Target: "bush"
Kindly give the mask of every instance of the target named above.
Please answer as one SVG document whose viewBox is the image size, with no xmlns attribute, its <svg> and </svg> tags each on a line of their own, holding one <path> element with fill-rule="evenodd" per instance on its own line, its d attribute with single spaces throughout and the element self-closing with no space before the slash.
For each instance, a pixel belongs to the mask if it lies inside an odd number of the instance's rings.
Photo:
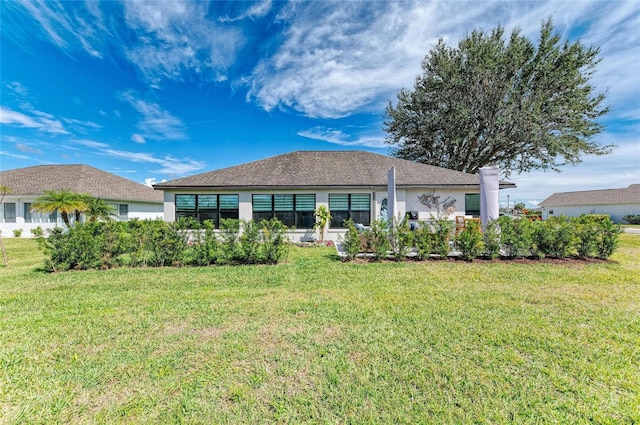
<svg viewBox="0 0 640 425">
<path fill-rule="evenodd" d="M 623 217 L 623 220 L 630 224 L 639 225 L 640 223 L 640 215 L 627 215 Z"/>
<path fill-rule="evenodd" d="M 418 228 L 415 232 L 414 237 L 414 241 L 418 256 L 418 258 L 423 259 L 429 258 L 433 250 L 434 233 L 433 232 L 430 225 L 425 222 L 421 222 Z"/>
<path fill-rule="evenodd" d="M 14 229 L 13 231 L 13 235 L 17 238 L 21 237 L 23 230 L 24 229 Z"/>
<path fill-rule="evenodd" d="M 593 257 L 595 254 L 598 236 L 598 222 L 594 220 L 588 215 L 583 215 L 583 216 L 575 218 L 572 221 L 575 237 L 574 244 L 577 255 L 583 258 Z"/>
<path fill-rule="evenodd" d="M 487 258 L 492 259 L 497 258 L 500 254 L 501 247 L 499 227 L 497 220 L 491 220 L 487 225 L 485 230 L 483 234 L 484 254 Z"/>
<path fill-rule="evenodd" d="M 349 219 L 344 222 L 347 227 L 346 235 L 340 240 L 344 248 L 346 255 L 347 259 L 351 260 L 355 259 L 358 253 L 360 252 L 361 244 L 360 234 L 357 229 L 352 219 Z"/>
<path fill-rule="evenodd" d="M 532 233 L 532 254 L 540 258 L 546 256 L 560 259 L 569 256 L 573 250 L 574 244 L 574 225 L 570 219 L 566 216 L 560 216 L 558 217 L 552 217 L 545 221 L 535 222 Z"/>
<path fill-rule="evenodd" d="M 391 249 L 393 256 L 396 261 L 404 261 L 414 242 L 414 236 L 411 230 L 406 215 L 404 218 L 398 221 L 396 218 L 392 218 L 393 225 L 389 227 L 389 238 Z"/>
<path fill-rule="evenodd" d="M 608 216 L 607 219 L 597 220 L 597 230 L 598 236 L 596 240 L 596 251 L 598 259 L 608 259 L 616 250 L 619 244 L 619 236 L 622 231 L 622 227 L 612 222 Z"/>
<path fill-rule="evenodd" d="M 32 235 L 33 236 L 39 238 L 43 237 L 44 235 L 44 231 L 42 227 L 40 226 L 35 227 L 37 228 L 32 228 L 30 231 Z"/>
<path fill-rule="evenodd" d="M 432 238 L 432 252 L 437 255 L 442 259 L 446 259 L 450 251 L 450 242 L 452 237 L 452 233 L 454 229 L 454 224 L 445 217 L 440 217 L 433 224 L 434 232 Z"/>
<path fill-rule="evenodd" d="M 64 231 L 59 228 L 54 229 L 42 245 L 47 257 L 47 268 L 52 271 L 77 270 L 123 266 L 180 266 L 191 265 L 277 263 L 286 253 L 286 228 L 278 219 L 263 222 L 258 226 L 251 222 L 241 222 L 237 220 L 222 220 L 222 229 L 218 234 L 212 222 L 197 223 L 192 220 L 181 220 L 175 223 L 166 223 L 160 220 L 132 220 L 128 222 L 91 222 L 77 225 Z"/>
<path fill-rule="evenodd" d="M 506 256 L 510 258 L 514 258 L 523 256 L 527 256 L 531 253 L 532 241 L 532 222 L 528 220 L 515 218 L 508 216 L 503 216 L 498 218 L 498 223 L 500 230 L 500 240 Z"/>
<path fill-rule="evenodd" d="M 454 238 L 456 246 L 462 252 L 462 258 L 468 261 L 471 261 L 482 253 L 484 249 L 483 236 L 480 229 L 480 224 L 476 221 L 468 221 L 463 230 Z"/>
<path fill-rule="evenodd" d="M 372 222 L 369 230 L 365 232 L 365 236 L 367 243 L 368 250 L 372 251 L 374 260 L 378 261 L 387 257 L 388 253 L 391 249 L 389 238 L 388 221 L 381 219 L 377 219 Z"/>
</svg>

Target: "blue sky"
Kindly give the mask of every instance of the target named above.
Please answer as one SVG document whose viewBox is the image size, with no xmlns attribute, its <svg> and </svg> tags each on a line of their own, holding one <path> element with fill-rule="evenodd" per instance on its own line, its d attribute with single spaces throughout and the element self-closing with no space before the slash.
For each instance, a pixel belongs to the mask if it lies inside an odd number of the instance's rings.
<svg viewBox="0 0 640 425">
<path fill-rule="evenodd" d="M 541 22 L 550 16 L 563 38 L 601 47 L 601 61 L 593 81 L 599 91 L 607 91 L 612 111 L 603 121 L 607 130 L 596 139 L 603 144 L 616 144 L 613 154 L 603 157 L 585 157 L 582 164 L 564 167 L 562 173 L 536 172 L 509 176 L 519 188 L 502 192 L 502 198 L 534 205 L 554 192 L 621 187 L 640 182 L 640 2 L 636 1 L 420 1 L 198 2 L 167 1 L 137 2 L 0 1 L 0 170 L 43 164 L 84 163 L 142 183 L 158 182 L 299 150 L 330 150 L 361 149 L 383 154 L 390 152 L 383 131 L 384 109 L 401 88 L 411 88 L 425 55 L 441 36 L 452 45 L 476 27 L 489 30 L 500 23 L 509 31 L 518 26 L 531 40 L 537 40 Z"/>
</svg>

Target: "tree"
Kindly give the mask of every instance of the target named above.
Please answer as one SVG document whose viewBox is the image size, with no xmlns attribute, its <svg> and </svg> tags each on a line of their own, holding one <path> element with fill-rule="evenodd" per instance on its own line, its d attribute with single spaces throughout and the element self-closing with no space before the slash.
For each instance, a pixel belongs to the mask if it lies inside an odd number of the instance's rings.
<svg viewBox="0 0 640 425">
<path fill-rule="evenodd" d="M 385 118 L 386 144 L 395 145 L 393 156 L 475 174 L 485 165 L 499 165 L 506 177 L 512 172 L 524 172 L 536 169 L 559 171 L 561 165 L 579 163 L 583 154 L 603 155 L 611 152 L 611 146 L 601 146 L 591 139 L 604 129 L 598 119 L 609 111 L 602 106 L 606 93 L 595 93 L 590 81 L 598 61 L 599 47 L 585 47 L 579 43 L 560 42 L 560 36 L 554 33 L 552 22 L 548 20 L 542 24 L 538 46 L 534 45 L 516 29 L 507 41 L 503 40 L 504 30 L 500 25 L 487 34 L 481 30 L 475 30 L 455 47 L 448 47 L 441 38 L 422 62 L 423 74 L 417 77 L 413 91 L 404 89 L 399 92 L 396 107 L 389 101 Z"/>
<path fill-rule="evenodd" d="M 516 203 L 513 208 L 514 210 L 521 213 L 526 207 L 524 203 L 520 202 L 518 203 Z"/>
<path fill-rule="evenodd" d="M 12 192 L 10 188 L 6 186 L 2 185 L 0 185 L 0 205 L 1 205 L 6 195 L 11 193 Z M 5 268 L 6 267 L 8 266 L 8 262 L 5 248 L 1 233 L 0 231 L 0 247 L 2 251 L 4 263 Z"/>
<path fill-rule="evenodd" d="M 59 191 L 49 190 L 44 192 L 44 194 L 36 199 L 36 201 L 32 203 L 31 208 L 34 211 L 45 213 L 51 213 L 56 211 L 60 213 L 65 225 L 69 228 L 71 227 L 69 218 L 69 214 L 76 214 L 76 211 L 86 211 L 88 208 L 87 203 L 83 197 L 83 196 L 76 193 L 64 190 Z"/>
<path fill-rule="evenodd" d="M 314 229 L 320 229 L 320 242 L 323 243 L 325 229 L 327 225 L 330 221 L 332 217 L 329 210 L 324 204 L 318 207 L 314 213 L 315 220 Z"/>
<path fill-rule="evenodd" d="M 103 199 L 98 198 L 94 198 L 88 195 L 81 195 L 87 205 L 85 212 L 89 221 L 94 222 L 98 220 L 102 220 L 107 221 L 113 220 L 114 216 L 116 215 L 116 211 L 113 205 L 109 204 Z"/>
</svg>

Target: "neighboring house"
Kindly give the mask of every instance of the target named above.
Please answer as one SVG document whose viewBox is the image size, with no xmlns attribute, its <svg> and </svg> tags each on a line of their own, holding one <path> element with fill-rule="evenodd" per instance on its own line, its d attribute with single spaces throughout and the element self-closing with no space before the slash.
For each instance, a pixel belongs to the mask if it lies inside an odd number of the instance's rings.
<svg viewBox="0 0 640 425">
<path fill-rule="evenodd" d="M 615 223 L 627 223 L 621 218 L 627 215 L 636 215 L 640 214 L 640 184 L 633 184 L 626 188 L 582 191 L 555 193 L 543 201 L 540 205 L 542 208 L 542 218 L 547 219 L 550 217 L 564 215 L 572 217 L 576 217 L 584 214 L 608 214 Z"/>
<path fill-rule="evenodd" d="M 155 189 L 164 191 L 164 219 L 170 222 L 183 217 L 193 217 L 200 221 L 213 220 L 218 228 L 221 218 L 230 218 L 259 221 L 276 217 L 289 227 L 296 227 L 288 233 L 294 241 L 315 239 L 319 234 L 314 230 L 314 212 L 319 205 L 327 205 L 332 216 L 326 235 L 327 239 L 334 240 L 345 233 L 344 219 L 350 219 L 367 227 L 375 219 L 387 216 L 387 172 L 392 166 L 396 169 L 397 209 L 401 215 L 408 214 L 412 221 L 424 221 L 441 215 L 453 219 L 457 215 L 479 215 L 480 176 L 362 151 L 298 151 L 262 160 L 156 184 Z M 502 188 L 516 187 L 513 183 L 500 182 Z"/>
<path fill-rule="evenodd" d="M 119 220 L 127 220 L 132 218 L 147 219 L 162 218 L 163 213 L 162 194 L 149 187 L 101 170 L 85 165 L 42 165 L 4 171 L 0 171 L 0 185 L 8 187 L 11 192 L 5 196 L 0 207 L 0 227 L 3 237 L 13 237 L 13 229 L 23 229 L 22 237 L 32 236 L 30 230 L 39 226 L 45 230 L 64 225 L 59 213 L 43 214 L 31 211 L 31 204 L 46 190 L 66 190 L 103 199 L 114 206 Z"/>
</svg>

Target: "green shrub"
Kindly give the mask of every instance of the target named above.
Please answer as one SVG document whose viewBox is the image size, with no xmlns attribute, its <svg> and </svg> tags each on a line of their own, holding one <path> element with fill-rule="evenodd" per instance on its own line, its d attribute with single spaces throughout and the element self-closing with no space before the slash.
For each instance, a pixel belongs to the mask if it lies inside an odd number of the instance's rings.
<svg viewBox="0 0 640 425">
<path fill-rule="evenodd" d="M 402 261 L 406 260 L 406 257 L 414 242 L 414 236 L 409 225 L 409 221 L 406 216 L 402 219 L 398 220 L 394 217 L 392 220 L 393 225 L 389 229 L 389 238 L 391 250 L 396 261 Z"/>
<path fill-rule="evenodd" d="M 497 220 L 493 220 L 488 223 L 484 232 L 483 233 L 483 240 L 484 250 L 483 254 L 488 258 L 493 259 L 497 258 L 500 255 L 501 245 L 500 235 L 498 222 Z"/>
<path fill-rule="evenodd" d="M 238 264 L 240 259 L 242 258 L 242 253 L 238 244 L 240 231 L 240 221 L 236 219 L 221 219 L 220 224 L 220 236 L 221 240 L 219 262 L 221 264 Z"/>
<path fill-rule="evenodd" d="M 239 238 L 239 248 L 241 257 L 244 264 L 255 264 L 261 262 L 261 257 L 260 246 L 262 245 L 261 236 L 261 229 L 251 221 L 242 220 L 241 222 L 243 230 Z M 261 223 L 261 225 L 264 229 L 265 224 Z"/>
<path fill-rule="evenodd" d="M 440 217 L 432 224 L 434 231 L 432 238 L 432 252 L 439 256 L 442 259 L 446 259 L 450 251 L 450 242 L 452 238 L 452 234 L 454 229 L 454 224 L 445 217 Z"/>
<path fill-rule="evenodd" d="M 378 261 L 387 257 L 388 253 L 391 249 L 389 238 L 388 221 L 381 219 L 376 219 L 371 224 L 370 228 L 365 233 L 368 249 L 372 251 L 374 260 Z"/>
<path fill-rule="evenodd" d="M 593 257 L 595 254 L 598 236 L 598 222 L 592 219 L 590 215 L 583 215 L 572 220 L 574 230 L 575 238 L 574 244 L 577 255 L 583 258 Z"/>
<path fill-rule="evenodd" d="M 430 225 L 425 222 L 421 222 L 415 232 L 414 236 L 414 240 L 416 251 L 417 249 L 418 258 L 423 259 L 429 258 L 433 250 L 434 233 Z"/>
<path fill-rule="evenodd" d="M 608 259 L 616 250 L 619 244 L 619 236 L 622 231 L 621 226 L 616 224 L 608 217 L 605 219 L 597 220 L 597 230 L 598 236 L 596 240 L 596 249 L 597 257 L 601 259 Z"/>
<path fill-rule="evenodd" d="M 532 222 L 525 219 L 514 218 L 509 216 L 503 216 L 498 218 L 498 223 L 500 230 L 500 238 L 502 246 L 506 256 L 510 258 L 515 258 L 523 256 L 527 256 L 531 253 L 532 241 Z"/>
<path fill-rule="evenodd" d="M 263 220 L 260 224 L 262 228 L 262 252 L 261 257 L 263 262 L 267 264 L 275 264 L 285 256 L 288 248 L 286 234 L 287 228 L 281 221 L 276 218 L 273 218 L 269 220 Z"/>
<path fill-rule="evenodd" d="M 14 229 L 13 231 L 13 235 L 17 238 L 21 237 L 23 230 L 24 229 Z"/>
<path fill-rule="evenodd" d="M 468 221 L 463 230 L 454 238 L 456 246 L 462 252 L 462 258 L 468 261 L 471 261 L 482 253 L 484 249 L 483 236 L 480 228 L 480 224 L 476 221 Z"/>
<path fill-rule="evenodd" d="M 532 254 L 540 258 L 546 256 L 560 259 L 565 258 L 571 254 L 574 247 L 575 231 L 575 227 L 572 221 L 566 216 L 561 216 L 557 217 L 552 217 L 545 221 L 537 221 L 532 224 Z"/>
<path fill-rule="evenodd" d="M 340 238 L 340 242 L 342 243 L 347 259 L 351 260 L 355 259 L 360 251 L 361 242 L 360 235 L 352 219 L 347 219 L 345 223 L 347 230 L 344 236 Z"/>
<path fill-rule="evenodd" d="M 32 235 L 33 236 L 39 238 L 43 237 L 44 235 L 44 231 L 42 227 L 40 226 L 35 227 L 37 228 L 32 228 L 30 231 Z"/>
<path fill-rule="evenodd" d="M 627 223 L 636 225 L 640 224 L 640 214 L 636 215 L 627 215 L 623 217 L 623 221 L 624 219 Z"/>
</svg>

